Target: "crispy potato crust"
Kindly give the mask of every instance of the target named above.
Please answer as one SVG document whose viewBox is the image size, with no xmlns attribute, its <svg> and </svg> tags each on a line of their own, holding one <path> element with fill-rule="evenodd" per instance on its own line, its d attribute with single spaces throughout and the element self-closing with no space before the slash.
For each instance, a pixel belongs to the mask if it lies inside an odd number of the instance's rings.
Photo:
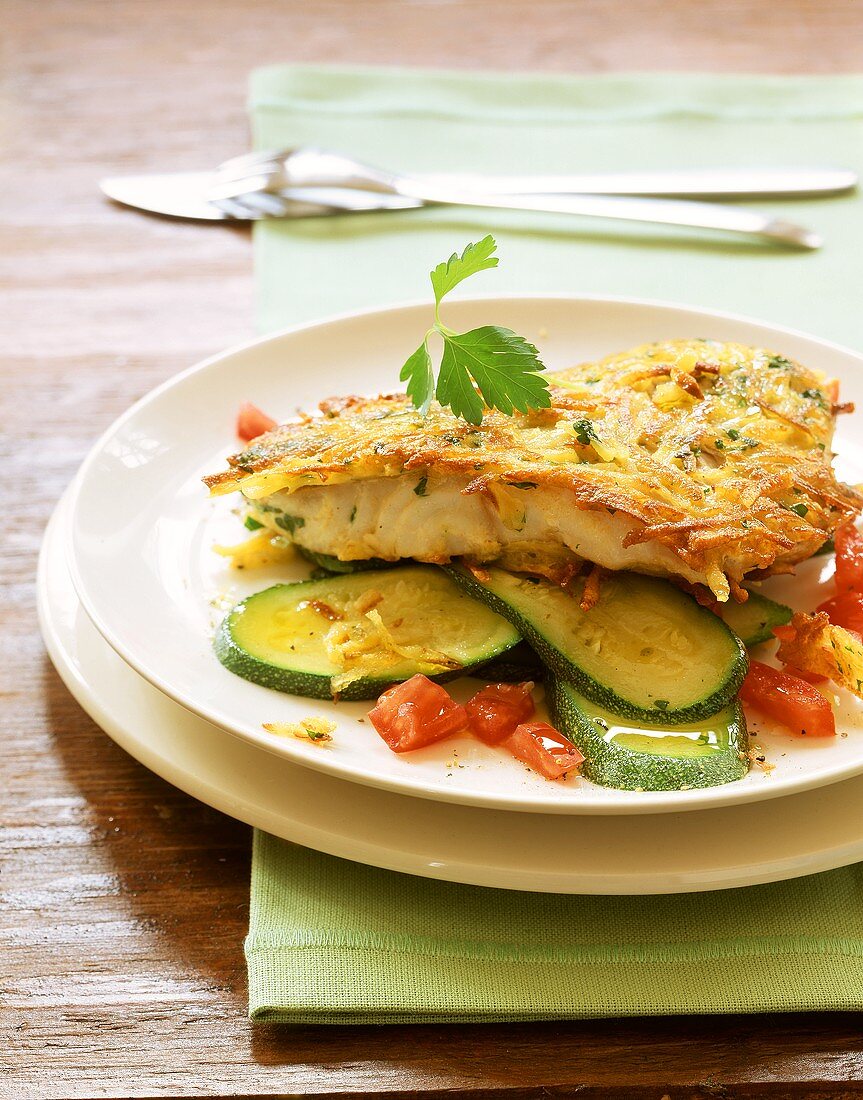
<svg viewBox="0 0 863 1100">
<path fill-rule="evenodd" d="M 708 340 L 677 340 L 645 346 L 548 376 L 553 407 L 511 417 L 489 410 L 476 428 L 436 405 L 422 418 L 404 394 L 335 398 L 322 403 L 320 417 L 304 417 L 263 436 L 228 461 L 230 469 L 204 479 L 214 494 L 240 489 L 252 500 L 305 487 L 419 471 L 464 475 L 464 493 L 493 493 L 496 484 L 553 485 L 569 490 L 573 508 L 624 513 L 634 521 L 624 545 L 651 542 L 664 545 L 707 579 L 713 591 L 735 591 L 745 571 L 779 572 L 814 553 L 842 520 L 855 516 L 863 507 L 861 494 L 834 479 L 831 446 L 838 396 L 836 382 L 770 351 Z"/>
<path fill-rule="evenodd" d="M 857 635 L 830 623 L 828 615 L 823 612 L 810 613 L 796 612 L 789 625 L 777 631 L 781 638 L 777 656 L 782 662 L 818 675 L 824 676 L 863 699 L 863 645 Z"/>
</svg>

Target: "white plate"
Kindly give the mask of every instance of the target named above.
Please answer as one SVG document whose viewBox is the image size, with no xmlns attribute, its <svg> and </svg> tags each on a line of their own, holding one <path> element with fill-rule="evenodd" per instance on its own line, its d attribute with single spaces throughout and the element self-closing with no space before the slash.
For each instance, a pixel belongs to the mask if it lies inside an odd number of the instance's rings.
<svg viewBox="0 0 863 1100">
<path fill-rule="evenodd" d="M 235 448 L 234 420 L 239 403 L 249 399 L 282 419 L 330 394 L 394 388 L 400 364 L 428 322 L 428 305 L 367 312 L 294 329 L 220 355 L 169 381 L 127 412 L 96 444 L 78 477 L 72 500 L 72 573 L 80 599 L 99 630 L 128 663 L 161 690 L 197 714 L 280 756 L 344 778 L 430 798 L 517 810 L 585 814 L 668 812 L 761 799 L 848 777 L 863 770 L 863 732 L 857 700 L 841 699 L 838 724 L 849 737 L 818 743 L 772 731 L 759 740 L 775 770 L 768 779 L 758 768 L 737 784 L 689 792 L 647 793 L 608 791 L 578 779 L 550 783 L 476 741 L 448 742 L 400 757 L 390 752 L 368 723 L 360 724 L 367 705 L 320 703 L 276 693 L 237 678 L 219 666 L 211 650 L 212 631 L 226 603 L 283 578 L 307 575 L 307 566 L 237 573 L 212 551 L 213 543 L 238 542 L 244 534 L 227 498 L 209 501 L 199 478 L 223 467 L 225 456 Z M 453 302 L 447 323 L 465 328 L 496 319 L 537 340 L 551 369 L 648 341 L 679 336 L 705 336 L 767 346 L 842 378 L 844 397 L 863 407 L 863 360 L 855 354 L 811 338 L 738 318 L 653 303 L 575 298 L 517 298 Z M 332 746 L 326 749 L 265 733 L 262 723 L 297 720 L 322 711 L 338 723 Z M 815 559 L 790 583 L 769 585 L 801 607 L 813 607 L 815 581 L 825 559 Z M 853 480 L 863 479 L 863 452 L 847 431 L 856 422 L 845 417 L 840 430 L 841 474 Z M 461 691 L 475 690 L 476 681 L 463 681 Z"/>
<path fill-rule="evenodd" d="M 50 657 L 74 697 L 114 741 L 151 770 L 188 793 L 235 818 L 302 845 L 359 862 L 427 877 L 491 887 L 562 893 L 619 894 L 677 893 L 736 887 L 791 878 L 863 860 L 863 776 L 780 800 L 736 807 L 642 817 L 569 817 L 458 806 L 400 795 L 336 779 L 280 758 L 189 713 L 136 674 L 101 637 L 83 610 L 71 582 L 64 552 L 69 528 L 62 504 L 47 531 L 40 562 L 38 585 L 40 620 Z"/>
</svg>

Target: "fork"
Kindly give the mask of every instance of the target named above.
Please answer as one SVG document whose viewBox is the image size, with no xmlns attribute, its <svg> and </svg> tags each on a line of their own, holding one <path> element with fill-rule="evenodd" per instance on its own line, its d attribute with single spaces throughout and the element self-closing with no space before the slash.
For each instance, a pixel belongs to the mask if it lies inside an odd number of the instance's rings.
<svg viewBox="0 0 863 1100">
<path fill-rule="evenodd" d="M 853 174 L 839 169 L 778 169 L 755 171 L 722 170 L 678 173 L 638 173 L 629 175 L 484 177 L 397 174 L 372 167 L 344 155 L 309 147 L 283 151 L 265 151 L 234 158 L 221 166 L 207 199 L 234 218 L 297 217 L 297 201 L 321 214 L 380 209 L 407 209 L 431 204 L 561 213 L 704 228 L 757 236 L 810 250 L 821 246 L 820 237 L 801 226 L 740 207 L 644 196 L 666 194 L 736 195 L 741 194 L 806 194 L 848 190 L 857 181 Z M 596 188 L 600 193 L 585 193 L 584 187 Z"/>
</svg>

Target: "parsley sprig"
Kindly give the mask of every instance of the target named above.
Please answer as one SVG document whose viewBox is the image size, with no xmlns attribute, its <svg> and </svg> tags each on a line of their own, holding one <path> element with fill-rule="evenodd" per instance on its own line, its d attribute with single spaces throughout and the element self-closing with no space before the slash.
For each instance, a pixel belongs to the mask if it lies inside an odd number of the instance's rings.
<svg viewBox="0 0 863 1100">
<path fill-rule="evenodd" d="M 488 325 L 459 334 L 443 324 L 440 318 L 440 304 L 446 295 L 471 275 L 498 266 L 495 239 L 489 235 L 477 243 L 469 243 L 460 256 L 456 253 L 429 273 L 435 297 L 435 317 L 421 344 L 405 363 L 400 374 L 414 406 L 426 415 L 433 398 L 464 420 L 476 425 L 482 422 L 484 407 L 495 408 L 507 415 L 550 406 L 548 384 L 537 374 L 545 369 L 535 346 L 509 329 Z M 436 383 L 427 341 L 435 332 L 443 339 L 443 351 Z"/>
</svg>

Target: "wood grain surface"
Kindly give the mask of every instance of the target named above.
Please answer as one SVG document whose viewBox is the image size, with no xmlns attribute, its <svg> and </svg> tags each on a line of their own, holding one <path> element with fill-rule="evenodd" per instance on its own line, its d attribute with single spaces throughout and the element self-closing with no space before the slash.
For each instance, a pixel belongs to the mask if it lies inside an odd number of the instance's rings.
<svg viewBox="0 0 863 1100">
<path fill-rule="evenodd" d="M 186 225 L 139 216 L 101 201 L 94 183 L 103 174 L 209 165 L 248 146 L 244 83 L 251 67 L 277 61 L 333 61 L 590 72 L 628 68 L 835 73 L 863 69 L 863 9 L 859 0 L 685 0 L 536 0 L 532 3 L 441 0 L 209 0 L 4 0 L 0 5 L 0 325 L 4 521 L 0 647 L 2 742 L 0 1098 L 333 1095 L 640 1098 L 850 1097 L 863 1095 L 863 1015 L 832 1015 L 634 1020 L 564 1024 L 367 1028 L 251 1028 L 247 1021 L 242 941 L 247 921 L 249 830 L 161 783 L 107 739 L 70 698 L 44 655 L 34 611 L 33 568 L 46 518 L 93 439 L 132 401 L 179 369 L 252 333 L 252 275 L 249 236 L 243 229 Z"/>
</svg>

